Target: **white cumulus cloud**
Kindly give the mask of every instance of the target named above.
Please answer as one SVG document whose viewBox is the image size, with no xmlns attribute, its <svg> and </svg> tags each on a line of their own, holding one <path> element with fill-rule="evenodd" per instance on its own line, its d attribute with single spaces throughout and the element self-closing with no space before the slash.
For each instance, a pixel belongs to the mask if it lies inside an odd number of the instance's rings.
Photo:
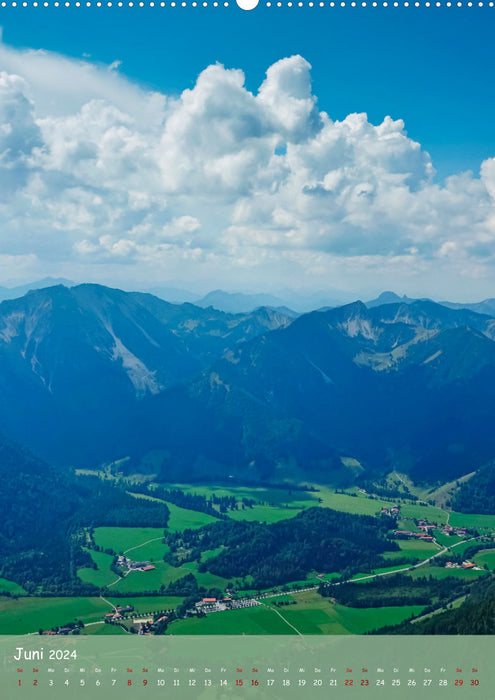
<svg viewBox="0 0 495 700">
<path fill-rule="evenodd" d="M 255 93 L 246 89 L 244 72 L 211 64 L 200 73 L 193 87 L 174 97 L 147 90 L 124 78 L 118 58 L 108 67 L 40 51 L 18 51 L 0 44 L 0 242 L 5 259 L 19 259 L 22 271 L 114 280 L 118 278 L 152 282 L 175 277 L 204 280 L 205 284 L 267 288 L 282 284 L 352 286 L 352 280 L 382 281 L 381 286 L 391 286 L 405 278 L 442 291 L 455 290 L 459 276 L 488 280 L 495 264 L 495 159 L 488 153 L 479 174 L 459 173 L 438 184 L 430 155 L 407 134 L 405 122 L 387 117 L 379 124 L 371 124 L 366 114 L 351 114 L 338 122 L 320 108 L 311 86 L 311 66 L 301 55 L 284 58 L 267 68 L 266 78 Z"/>
</svg>

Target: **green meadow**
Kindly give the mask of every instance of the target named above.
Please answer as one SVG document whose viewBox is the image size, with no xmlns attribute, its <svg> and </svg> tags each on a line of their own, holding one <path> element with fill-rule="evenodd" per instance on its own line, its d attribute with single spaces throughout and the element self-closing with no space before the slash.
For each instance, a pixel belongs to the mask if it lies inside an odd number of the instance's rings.
<svg viewBox="0 0 495 700">
<path fill-rule="evenodd" d="M 89 567 L 80 568 L 77 572 L 78 577 L 85 583 L 90 583 L 100 588 L 104 587 L 116 580 L 117 576 L 110 570 L 110 566 L 115 558 L 111 555 L 105 553 L 92 550 L 85 550 L 88 552 L 98 568 L 96 570 Z"/>
<path fill-rule="evenodd" d="M 202 484 L 169 484 L 170 488 L 177 488 L 189 493 L 195 493 L 208 497 L 214 494 L 218 496 L 233 496 L 239 501 L 238 510 L 228 512 L 229 517 L 236 519 L 257 520 L 261 522 L 274 522 L 294 516 L 303 509 L 318 505 L 349 513 L 360 515 L 377 515 L 382 507 L 389 507 L 396 502 L 391 499 L 376 498 L 362 492 L 356 487 L 350 487 L 343 493 L 336 493 L 334 488 L 318 484 L 307 484 L 318 491 L 303 491 L 277 488 Z M 495 531 L 495 516 L 449 512 L 431 504 L 409 502 L 400 504 L 400 515 L 407 518 L 422 519 L 446 525 L 448 518 L 451 525 Z M 255 507 L 242 509 L 240 502 L 242 498 L 253 499 L 256 503 Z M 415 531 L 416 527 L 410 520 L 400 521 L 398 527 Z M 173 529 L 174 524 L 168 526 Z"/>
<path fill-rule="evenodd" d="M 228 512 L 228 516 L 234 520 L 238 520 L 264 522 L 268 524 L 295 517 L 303 509 L 293 507 L 256 505 L 251 508 L 239 509 Z"/>
<path fill-rule="evenodd" d="M 375 575 L 384 574 L 388 574 L 392 572 L 406 570 L 410 568 L 412 564 L 401 564 L 403 565 L 398 565 L 373 569 L 372 572 L 366 572 L 354 574 L 349 580 L 358 582 L 360 579 L 364 579 L 363 583 L 374 579 L 368 578 Z"/>
<path fill-rule="evenodd" d="M 26 634 L 32 632 L 37 632 L 39 628 L 48 629 L 54 626 L 61 626 L 70 622 L 75 622 L 80 619 L 84 622 L 94 622 L 102 619 L 103 615 L 109 610 L 109 606 L 99 598 L 68 597 L 54 598 L 23 597 L 18 599 L 6 598 L 0 598 L 0 634 Z"/>
<path fill-rule="evenodd" d="M 0 594 L 6 592 L 12 595 L 22 595 L 26 593 L 23 587 L 17 583 L 0 577 Z"/>
<path fill-rule="evenodd" d="M 164 530 L 160 528 L 126 527 L 97 527 L 94 532 L 94 538 L 95 544 L 99 546 L 104 550 L 109 549 L 113 551 L 117 554 L 124 553 L 128 553 L 131 559 L 163 558 L 165 551 L 165 546 L 161 541 L 164 536 Z"/>
<path fill-rule="evenodd" d="M 176 635 L 257 635 L 276 634 L 287 635 L 296 633 L 287 623 L 272 610 L 261 605 L 254 607 L 209 614 L 204 618 L 189 618 L 173 622 L 167 630 L 169 634 Z"/>
<path fill-rule="evenodd" d="M 427 559 L 440 551 L 440 548 L 432 542 L 425 542 L 418 540 L 400 540 L 396 543 L 400 546 L 400 551 L 392 552 L 387 552 L 383 555 L 384 559 L 393 560 L 402 557 L 409 559 L 413 562 L 425 559 Z"/>
<path fill-rule="evenodd" d="M 492 532 L 495 531 L 495 515 L 473 514 L 468 514 L 453 512 L 451 512 L 449 522 L 453 527 L 462 527 L 473 528 Z"/>
<path fill-rule="evenodd" d="M 216 518 L 206 513 L 191 510 L 183 508 L 171 503 L 167 502 L 167 505 L 170 511 L 170 515 L 167 528 L 170 532 L 183 531 L 187 529 L 197 529 L 217 521 Z"/>
<path fill-rule="evenodd" d="M 294 596 L 297 604 L 283 607 L 279 609 L 284 618 L 303 634 L 362 634 L 383 626 L 397 624 L 410 617 L 419 614 L 425 606 L 394 606 L 379 608 L 353 608 L 334 603 L 327 598 L 323 598 L 315 591 L 308 591 Z"/>
<path fill-rule="evenodd" d="M 445 547 L 449 547 L 462 541 L 466 539 L 466 536 L 449 535 L 445 534 L 439 530 L 435 530 L 433 534 L 435 538 L 438 543 Z"/>
<path fill-rule="evenodd" d="M 426 577 L 432 576 L 434 578 L 443 579 L 451 577 L 452 578 L 459 578 L 469 580 L 477 578 L 485 573 L 484 571 L 478 571 L 470 569 L 465 569 L 449 568 L 438 566 L 428 565 L 418 567 L 410 572 L 406 573 L 413 578 Z"/>
<path fill-rule="evenodd" d="M 81 634 L 86 635 L 97 636 L 106 635 L 104 636 L 113 635 L 124 635 L 129 633 L 119 625 L 109 624 L 103 623 L 93 624 L 81 630 Z"/>
<path fill-rule="evenodd" d="M 383 626 L 396 624 L 414 615 L 420 614 L 424 606 L 411 606 L 376 608 L 350 608 L 334 603 L 320 596 L 313 590 L 291 596 L 295 604 L 277 608 L 274 603 L 281 599 L 287 600 L 287 595 L 281 598 L 267 599 L 262 606 L 207 615 L 206 618 L 191 618 L 174 622 L 169 628 L 169 634 L 297 634 L 292 625 L 302 634 L 361 634 Z"/>
<path fill-rule="evenodd" d="M 478 566 L 483 567 L 486 565 L 490 571 L 495 571 L 495 549 L 488 549 L 479 552 L 474 556 L 472 561 Z"/>
<path fill-rule="evenodd" d="M 102 620 L 105 614 L 111 611 L 111 606 L 99 597 L 51 597 L 47 598 L 31 597 L 14 598 L 0 597 L 0 634 L 25 634 L 37 632 L 39 628 L 46 629 L 81 620 L 85 623 L 98 622 Z M 152 612 L 175 608 L 184 599 L 180 597 L 113 597 L 105 597 L 113 605 L 134 605 L 136 613 L 145 614 Z"/>
<path fill-rule="evenodd" d="M 142 592 L 160 590 L 161 586 L 167 588 L 169 584 L 191 573 L 196 577 L 199 585 L 207 588 L 218 587 L 224 590 L 228 580 L 207 572 L 203 573 L 198 572 L 198 562 L 187 562 L 178 567 L 174 567 L 165 562 L 155 562 L 155 570 L 145 572 L 141 571 L 134 571 L 124 577 L 117 583 L 110 588 L 113 593 Z"/>
</svg>

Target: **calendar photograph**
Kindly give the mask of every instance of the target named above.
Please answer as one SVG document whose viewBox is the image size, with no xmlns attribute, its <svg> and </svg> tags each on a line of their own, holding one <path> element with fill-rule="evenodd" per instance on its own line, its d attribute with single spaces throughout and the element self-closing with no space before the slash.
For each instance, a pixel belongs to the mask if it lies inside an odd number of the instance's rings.
<svg viewBox="0 0 495 700">
<path fill-rule="evenodd" d="M 0 636 L 26 640 L 11 648 L 20 686 L 34 665 L 26 644 L 65 649 L 92 642 L 107 650 L 161 636 L 163 643 L 214 645 L 215 638 L 289 640 L 295 653 L 305 638 L 366 639 L 371 649 L 388 640 L 389 649 L 432 638 L 495 634 L 495 99 L 493 75 L 494 3 L 208 2 L 2 3 L 0 59 Z M 447 684 L 460 680 L 463 664 L 452 655 L 453 668 Z M 477 685 L 475 658 L 463 683 Z"/>
</svg>

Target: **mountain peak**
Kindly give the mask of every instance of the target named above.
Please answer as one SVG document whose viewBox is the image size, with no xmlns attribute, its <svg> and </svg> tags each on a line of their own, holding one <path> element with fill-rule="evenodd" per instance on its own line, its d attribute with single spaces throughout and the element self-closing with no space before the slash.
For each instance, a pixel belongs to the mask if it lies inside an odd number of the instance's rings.
<svg viewBox="0 0 495 700">
<path fill-rule="evenodd" d="M 384 291 L 378 296 L 377 301 L 381 304 L 400 302 L 402 298 L 393 291 Z"/>
</svg>

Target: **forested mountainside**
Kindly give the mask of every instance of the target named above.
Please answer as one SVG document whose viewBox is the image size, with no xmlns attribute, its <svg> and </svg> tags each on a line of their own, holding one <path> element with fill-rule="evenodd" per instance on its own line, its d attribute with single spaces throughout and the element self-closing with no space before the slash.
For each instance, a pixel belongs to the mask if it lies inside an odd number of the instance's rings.
<svg viewBox="0 0 495 700">
<path fill-rule="evenodd" d="M 0 429 L 53 464 L 86 466 L 130 456 L 130 467 L 157 473 L 164 479 L 177 479 L 187 470 L 188 478 L 278 479 L 282 475 L 329 479 L 342 469 L 343 459 L 354 458 L 371 474 L 399 467 L 418 480 L 448 480 L 479 468 L 495 456 L 494 408 L 495 370 L 495 318 L 466 309 L 453 309 L 425 300 L 382 304 L 368 308 L 361 302 L 293 317 L 266 307 L 247 314 L 229 314 L 188 304 L 171 304 L 149 294 L 129 293 L 96 285 L 82 285 L 70 288 L 59 286 L 33 291 L 21 298 L 0 303 L 0 383 L 3 399 L 0 409 Z"/>
<path fill-rule="evenodd" d="M 385 627 L 379 630 L 379 634 L 450 635 L 493 635 L 495 631 L 495 583 L 493 576 L 474 584 L 467 599 L 460 607 L 436 614 L 430 617 L 412 624 L 406 622 L 394 627 Z"/>
<path fill-rule="evenodd" d="M 81 526 L 105 525 L 112 526 L 125 525 L 166 527 L 169 513 L 166 504 L 136 499 L 109 483 L 94 477 L 77 477 L 71 470 L 52 467 L 0 434 L 0 577 L 15 580 L 32 594 L 42 587 L 45 592 L 68 594 L 73 588 L 79 592 L 84 587 L 75 575 L 75 570 L 89 559 L 81 548 L 85 543 L 81 538 Z"/>
</svg>

